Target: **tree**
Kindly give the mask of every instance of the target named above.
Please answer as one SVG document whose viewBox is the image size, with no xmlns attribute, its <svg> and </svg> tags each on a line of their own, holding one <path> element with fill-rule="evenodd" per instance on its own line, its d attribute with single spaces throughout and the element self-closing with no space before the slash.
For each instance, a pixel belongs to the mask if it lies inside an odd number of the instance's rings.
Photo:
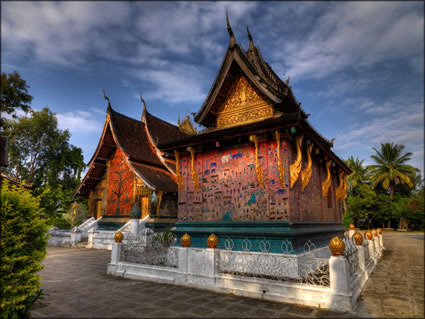
<svg viewBox="0 0 425 319">
<path fill-rule="evenodd" d="M 370 185 L 366 184 L 362 184 L 357 187 L 357 195 L 350 195 L 347 199 L 347 206 L 348 212 L 351 216 L 356 224 L 359 219 L 368 219 L 372 217 L 372 213 L 373 209 L 376 199 L 376 195 L 374 191 Z"/>
<path fill-rule="evenodd" d="M 65 212 L 70 205 L 72 192 L 79 184 L 80 175 L 85 166 L 81 149 L 69 144 L 70 134 L 68 130 L 63 131 L 59 129 L 55 113 L 52 112 L 46 107 L 39 111 L 30 110 L 30 116 L 20 117 L 16 120 L 8 120 L 10 123 L 7 129 L 11 137 L 9 148 L 9 165 L 6 169 L 7 173 L 27 183 L 33 183 L 33 192 L 35 196 L 42 195 L 40 207 L 44 208 L 46 214 L 50 216 L 54 215 L 60 205 Z"/>
<path fill-rule="evenodd" d="M 370 157 L 378 164 L 369 166 L 370 171 L 372 175 L 371 178 L 374 188 L 380 183 L 385 190 L 389 189 L 390 201 L 390 205 L 392 205 L 392 200 L 396 190 L 397 185 L 404 184 L 411 188 L 414 186 L 411 180 L 414 175 L 418 170 L 410 165 L 404 164 L 410 160 L 411 153 L 410 152 L 403 154 L 404 145 L 389 143 L 382 143 L 379 152 L 376 148 L 372 148 L 377 154 Z M 391 218 L 388 219 L 388 229 L 391 225 Z"/>
<path fill-rule="evenodd" d="M 20 109 L 27 113 L 31 109 L 30 104 L 32 101 L 33 97 L 27 93 L 29 87 L 16 71 L 13 72 L 9 74 L 1 73 L 1 83 L 0 106 L 0 110 L 2 114 L 11 114 L 13 118 L 16 118 L 16 110 Z M 6 122 L 0 119 L 0 127 L 4 130 Z"/>
<path fill-rule="evenodd" d="M 369 182 L 368 175 L 368 167 L 364 167 L 363 164 L 364 160 L 360 160 L 357 156 L 355 160 L 353 156 L 350 156 L 345 162 L 348 167 L 352 170 L 352 172 L 347 178 L 349 186 L 349 192 L 353 194 L 357 194 L 357 188 L 358 186 Z"/>
</svg>

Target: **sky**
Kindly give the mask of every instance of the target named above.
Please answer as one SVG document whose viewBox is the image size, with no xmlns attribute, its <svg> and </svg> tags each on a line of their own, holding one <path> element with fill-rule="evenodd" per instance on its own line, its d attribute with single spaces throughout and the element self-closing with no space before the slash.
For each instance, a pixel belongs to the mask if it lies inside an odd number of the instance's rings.
<svg viewBox="0 0 425 319">
<path fill-rule="evenodd" d="M 103 88 L 116 111 L 137 119 L 141 119 L 142 105 L 139 99 L 139 91 L 144 96 L 149 112 L 173 124 L 177 123 L 178 113 L 182 118 L 189 112 L 197 112 L 205 99 L 221 65 L 229 42 L 226 26 L 226 9 L 237 41 L 246 51 L 249 43 L 246 31 L 247 25 L 264 58 L 283 81 L 289 77 L 293 92 L 305 111 L 311 114 L 308 121 L 327 139 L 335 138 L 333 150 L 342 160 L 352 156 L 357 157 L 367 165 L 374 164 L 370 156 L 381 143 L 391 142 L 405 145 L 405 151 L 414 153 L 410 164 L 424 171 L 424 4 L 420 2 L 154 2 L 90 2 L 86 1 L 42 2 L 13 2 L 1 1 L 1 71 L 9 73 L 16 70 L 30 87 L 28 92 L 34 97 L 31 108 L 39 110 L 46 106 L 56 113 L 59 127 L 70 131 L 72 144 L 82 148 L 85 162 L 89 161 L 97 146 L 105 119 L 107 103 L 102 94 Z"/>
</svg>

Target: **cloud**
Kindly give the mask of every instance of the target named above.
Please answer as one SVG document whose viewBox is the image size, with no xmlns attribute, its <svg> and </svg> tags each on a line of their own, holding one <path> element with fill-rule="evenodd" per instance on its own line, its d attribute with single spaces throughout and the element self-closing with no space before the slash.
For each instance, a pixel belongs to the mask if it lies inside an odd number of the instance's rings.
<svg viewBox="0 0 425 319">
<path fill-rule="evenodd" d="M 80 135 L 90 133 L 98 133 L 102 131 L 102 123 L 93 119 L 97 117 L 88 112 L 84 111 L 76 110 L 78 111 L 71 112 L 57 113 L 56 115 L 58 122 L 58 127 L 62 130 L 68 129 L 72 135 Z M 102 113 L 105 114 L 105 112 Z"/>
<path fill-rule="evenodd" d="M 285 52 L 287 69 L 286 73 L 296 78 L 313 78 L 318 79 L 326 77 L 347 67 L 363 69 L 385 61 L 404 59 L 417 59 L 418 54 L 423 54 L 424 21 L 423 14 L 423 4 L 413 3 L 409 4 L 396 2 L 348 2 L 329 5 L 325 11 L 320 14 L 312 24 L 309 31 L 303 36 L 303 40 L 290 43 L 285 39 L 281 44 L 281 49 L 275 52 Z"/>
</svg>

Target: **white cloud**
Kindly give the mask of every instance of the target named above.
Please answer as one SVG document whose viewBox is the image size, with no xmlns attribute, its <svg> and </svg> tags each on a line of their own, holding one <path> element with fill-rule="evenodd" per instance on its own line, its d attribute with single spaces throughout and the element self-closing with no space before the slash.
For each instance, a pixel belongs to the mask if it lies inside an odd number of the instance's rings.
<svg viewBox="0 0 425 319">
<path fill-rule="evenodd" d="M 312 26 L 310 32 L 303 36 L 304 40 L 293 43 L 282 42 L 281 47 L 286 54 L 286 64 L 288 68 L 285 73 L 294 77 L 313 78 L 317 79 L 322 78 L 349 66 L 360 68 L 369 67 L 377 63 L 390 60 L 414 58 L 423 53 L 424 44 L 423 40 L 424 34 L 424 25 L 423 10 L 418 10 L 419 4 L 409 4 L 397 2 L 350 2 L 329 5 L 327 9 L 316 21 Z"/>
<path fill-rule="evenodd" d="M 97 117 L 88 112 L 78 110 L 78 111 L 73 112 L 57 113 L 56 115 L 58 122 L 58 127 L 62 130 L 68 129 L 72 135 L 81 135 L 89 133 L 99 133 L 102 129 L 102 123 L 93 119 Z"/>
</svg>

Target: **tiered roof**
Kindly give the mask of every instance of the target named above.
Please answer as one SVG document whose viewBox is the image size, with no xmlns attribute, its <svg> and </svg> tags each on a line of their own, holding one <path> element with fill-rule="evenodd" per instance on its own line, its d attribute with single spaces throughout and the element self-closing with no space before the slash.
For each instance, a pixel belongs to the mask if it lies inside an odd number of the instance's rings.
<svg viewBox="0 0 425 319">
<path fill-rule="evenodd" d="M 149 187 L 155 190 L 161 190 L 171 192 L 177 192 L 177 186 L 175 180 L 175 161 L 163 157 L 161 151 L 155 146 L 160 142 L 170 142 L 174 139 L 186 137 L 186 135 L 180 131 L 178 127 L 173 125 L 158 118 L 147 112 L 145 104 L 144 107 L 142 121 L 133 119 L 117 112 L 108 104 L 106 119 L 101 137 L 96 150 L 92 158 L 88 164 L 88 170 L 82 182 L 73 195 L 78 196 L 87 197 L 89 193 L 103 177 L 106 171 L 106 163 L 113 155 L 118 147 L 125 155 L 126 163 L 133 172 L 137 176 Z"/>
<path fill-rule="evenodd" d="M 317 132 L 307 120 L 308 116 L 301 107 L 294 95 L 288 79 L 284 83 L 264 60 L 260 51 L 255 45 L 252 37 L 248 29 L 249 46 L 248 51 L 244 50 L 241 45 L 237 43 L 227 17 L 227 27 L 230 37 L 229 45 L 219 70 L 211 88 L 202 106 L 193 118 L 197 123 L 206 127 L 207 129 L 194 136 L 188 136 L 172 143 L 160 143 L 159 147 L 165 151 L 169 151 L 176 148 L 183 149 L 187 146 L 192 146 L 204 143 L 209 139 L 220 138 L 224 139 L 239 135 L 259 132 L 267 128 L 278 127 L 283 128 L 293 126 L 298 127 L 332 159 L 348 173 L 349 169 L 330 149 L 334 144 Z M 217 128 L 217 115 L 220 107 L 226 100 L 235 82 L 241 76 L 245 77 L 254 90 L 268 103 L 273 104 L 275 112 L 272 117 L 260 120 L 254 123 L 244 123 L 234 127 Z"/>
</svg>

